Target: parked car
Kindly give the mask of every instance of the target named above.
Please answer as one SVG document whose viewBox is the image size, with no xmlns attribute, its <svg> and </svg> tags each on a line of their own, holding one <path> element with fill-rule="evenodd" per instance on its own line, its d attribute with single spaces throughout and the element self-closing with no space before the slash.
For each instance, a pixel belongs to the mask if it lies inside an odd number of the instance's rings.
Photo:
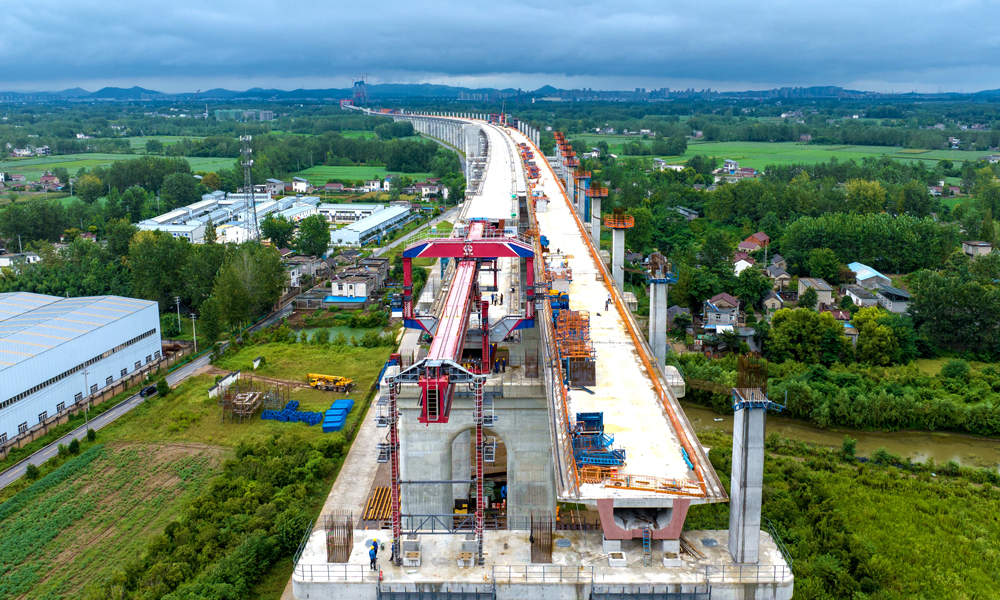
<svg viewBox="0 0 1000 600">
<path fill-rule="evenodd" d="M 144 398 L 156 394 L 156 385 L 151 385 L 144 388 L 140 391 L 140 396 Z"/>
</svg>

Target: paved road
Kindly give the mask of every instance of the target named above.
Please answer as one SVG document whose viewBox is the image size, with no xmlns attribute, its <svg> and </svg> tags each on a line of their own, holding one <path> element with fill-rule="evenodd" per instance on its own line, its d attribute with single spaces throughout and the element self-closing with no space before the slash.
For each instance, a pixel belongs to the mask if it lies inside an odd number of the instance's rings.
<svg viewBox="0 0 1000 600">
<path fill-rule="evenodd" d="M 86 435 L 87 425 L 79 427 L 38 451 L 16 465 L 0 473 L 0 490 L 24 475 L 28 464 L 39 466 L 57 454 L 59 444 L 68 444 L 74 439 L 82 440 Z M 142 403 L 146 400 L 137 393 L 88 422 L 91 429 L 99 430 Z M 174 388 L 210 362 L 211 353 L 206 353 L 167 375 L 165 380 Z M 250 328 L 251 333 L 271 325 L 292 311 L 292 303 Z M 227 341 L 221 345 L 224 350 L 228 345 Z"/>
</svg>

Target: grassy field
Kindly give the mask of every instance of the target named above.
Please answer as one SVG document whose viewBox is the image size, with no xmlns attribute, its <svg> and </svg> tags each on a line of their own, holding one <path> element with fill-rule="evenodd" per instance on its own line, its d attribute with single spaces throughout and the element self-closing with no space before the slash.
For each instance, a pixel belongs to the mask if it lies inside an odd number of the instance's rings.
<svg viewBox="0 0 1000 600">
<path fill-rule="evenodd" d="M 165 146 L 174 144 L 184 139 L 197 140 L 205 139 L 204 137 L 198 136 L 138 136 L 134 137 L 129 137 L 130 147 L 136 150 L 144 151 L 147 141 L 154 139 L 158 140 L 164 144 Z"/>
<path fill-rule="evenodd" d="M 687 152 L 682 156 L 663 157 L 672 163 L 681 163 L 696 155 L 705 154 L 722 159 L 732 159 L 740 161 L 741 166 L 761 169 L 771 164 L 811 163 L 824 162 L 835 156 L 840 160 L 859 160 L 866 156 L 888 156 L 906 162 L 923 161 L 932 169 L 940 159 L 949 159 L 957 164 L 992 154 L 988 151 L 974 152 L 942 150 L 919 150 L 880 146 L 827 146 L 803 144 L 792 142 L 769 143 L 765 142 L 695 142 L 689 142 Z M 627 141 L 651 142 L 636 136 L 580 135 L 571 139 L 583 139 L 589 147 L 603 140 L 609 144 L 610 152 L 621 156 L 622 144 Z"/>
<path fill-rule="evenodd" d="M 91 447 L 81 456 L 63 465 L 10 502 L 0 505 L 0 545 L 3 549 L 4 576 L 0 582 L 0 598 L 32 597 L 41 598 L 80 597 L 84 588 L 111 567 L 120 566 L 144 550 L 148 538 L 161 532 L 182 506 L 202 491 L 225 452 L 220 448 L 201 445 L 172 445 L 112 443 Z"/>
<path fill-rule="evenodd" d="M 0 163 L 0 171 L 25 175 L 30 180 L 35 180 L 47 171 L 59 167 L 66 168 L 71 176 L 75 176 L 77 171 L 81 168 L 91 169 L 97 166 L 107 166 L 116 161 L 135 159 L 138 155 L 120 154 L 107 154 L 89 153 L 87 154 L 59 155 L 54 156 L 19 159 L 10 159 Z M 228 158 L 213 158 L 191 157 L 186 159 L 194 171 L 214 172 L 226 168 L 231 168 L 234 164 L 234 159 Z"/>
<path fill-rule="evenodd" d="M 314 441 L 326 436 L 320 427 L 255 419 L 246 425 L 223 423 L 217 400 L 208 398 L 207 389 L 215 383 L 214 375 L 200 375 L 190 379 L 162 397 L 156 395 L 99 432 L 96 444 L 84 443 L 82 456 L 53 459 L 41 468 L 43 477 L 0 506 L 0 600 L 22 597 L 41 598 L 77 598 L 83 596 L 84 587 L 107 576 L 145 550 L 150 537 L 158 535 L 217 474 L 221 459 L 228 458 L 239 441 L 284 433 Z M 263 355 L 266 361 L 257 376 L 303 381 L 307 372 L 338 374 L 353 378 L 359 384 L 352 395 L 357 405 L 349 418 L 349 424 L 364 417 L 368 392 L 391 349 L 329 348 L 306 345 L 269 344 L 249 347 L 222 360 L 222 368 L 247 368 L 254 357 Z M 322 411 L 343 394 L 294 387 L 290 398 L 300 401 L 300 410 Z M 256 597 L 278 599 L 291 570 L 291 561 L 282 561 L 258 590 Z M 328 490 L 316 496 L 316 511 Z"/>
<path fill-rule="evenodd" d="M 308 168 L 294 175 L 308 179 L 312 185 L 317 186 L 323 185 L 330 179 L 367 180 L 377 178 L 384 179 L 387 175 L 402 174 L 398 172 L 391 172 L 382 167 L 352 166 L 327 166 L 323 165 Z M 430 173 L 405 173 L 404 175 L 415 181 L 420 181 L 434 176 Z"/>
</svg>

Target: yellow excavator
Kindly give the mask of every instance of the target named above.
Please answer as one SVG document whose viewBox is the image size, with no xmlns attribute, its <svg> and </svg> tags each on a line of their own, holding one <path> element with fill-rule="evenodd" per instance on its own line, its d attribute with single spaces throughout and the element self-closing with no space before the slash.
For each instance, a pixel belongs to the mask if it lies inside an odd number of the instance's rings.
<svg viewBox="0 0 1000 600">
<path fill-rule="evenodd" d="M 355 386 L 354 381 L 344 377 L 324 375 L 322 374 L 309 373 L 307 376 L 310 386 L 316 389 L 320 389 L 329 391 L 348 392 Z"/>
</svg>

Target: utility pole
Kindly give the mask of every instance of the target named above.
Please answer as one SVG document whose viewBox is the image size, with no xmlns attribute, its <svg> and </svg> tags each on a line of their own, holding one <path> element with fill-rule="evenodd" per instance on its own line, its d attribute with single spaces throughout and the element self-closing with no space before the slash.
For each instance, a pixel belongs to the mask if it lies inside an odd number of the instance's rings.
<svg viewBox="0 0 1000 600">
<path fill-rule="evenodd" d="M 19 233 L 18 235 L 19 249 L 19 253 L 23 254 L 23 247 L 21 241 L 21 236 Z"/>
<path fill-rule="evenodd" d="M 192 312 L 190 315 L 192 322 L 193 333 L 194 343 L 194 353 L 197 354 L 198 350 L 198 345 L 196 333 L 196 327 L 195 322 L 197 318 L 196 314 Z"/>
<path fill-rule="evenodd" d="M 86 430 L 90 431 L 89 430 L 89 413 L 90 395 L 89 380 L 88 382 L 89 369 L 85 369 L 83 372 L 85 379 L 85 420 Z"/>
<path fill-rule="evenodd" d="M 175 296 L 175 302 L 177 309 L 177 319 L 178 329 L 182 331 L 182 323 L 179 310 L 180 303 L 179 305 L 180 300 L 179 296 Z"/>
</svg>

